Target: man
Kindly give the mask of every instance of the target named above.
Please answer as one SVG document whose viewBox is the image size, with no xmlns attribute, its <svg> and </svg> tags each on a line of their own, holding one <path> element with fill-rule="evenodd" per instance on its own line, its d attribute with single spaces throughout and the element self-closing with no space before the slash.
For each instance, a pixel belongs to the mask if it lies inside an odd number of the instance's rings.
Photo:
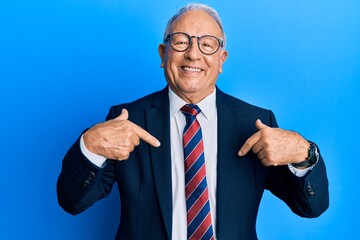
<svg viewBox="0 0 360 240">
<path fill-rule="evenodd" d="M 113 183 L 117 182 L 121 200 L 121 219 L 116 239 L 256 239 L 256 217 L 263 192 L 266 188 L 281 199 L 297 214 L 304 217 L 318 217 L 328 208 L 328 184 L 324 162 L 315 144 L 308 141 L 295 132 L 279 129 L 272 112 L 246 103 L 224 93 L 216 87 L 216 81 L 228 54 L 224 49 L 225 36 L 220 19 L 212 8 L 199 4 L 189 4 L 170 19 L 164 34 L 164 42 L 158 48 L 168 86 L 162 90 L 130 103 L 112 107 L 105 122 L 97 124 L 84 132 L 66 154 L 57 187 L 59 203 L 70 214 L 78 214 L 109 194 Z"/>
</svg>

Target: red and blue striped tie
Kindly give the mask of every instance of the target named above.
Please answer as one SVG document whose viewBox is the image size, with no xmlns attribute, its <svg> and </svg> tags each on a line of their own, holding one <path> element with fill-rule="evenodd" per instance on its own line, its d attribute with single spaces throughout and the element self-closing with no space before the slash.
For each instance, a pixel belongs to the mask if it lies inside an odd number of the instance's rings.
<svg viewBox="0 0 360 240">
<path fill-rule="evenodd" d="M 196 105 L 190 104 L 182 106 L 181 111 L 185 114 L 187 121 L 183 135 L 184 154 L 185 162 L 185 189 L 187 213 L 187 238 L 193 240 L 202 239 L 206 240 L 214 238 L 210 209 L 209 196 L 206 178 L 206 172 L 204 154 L 204 148 L 202 134 L 200 124 L 196 118 L 197 114 L 201 112 L 200 108 Z"/>
</svg>

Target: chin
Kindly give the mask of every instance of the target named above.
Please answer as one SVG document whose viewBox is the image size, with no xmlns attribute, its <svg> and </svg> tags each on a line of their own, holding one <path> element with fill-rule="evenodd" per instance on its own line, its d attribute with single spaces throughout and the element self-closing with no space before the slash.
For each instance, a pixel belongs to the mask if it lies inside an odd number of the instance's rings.
<svg viewBox="0 0 360 240">
<path fill-rule="evenodd" d="M 196 87 L 192 86 L 192 87 L 185 88 L 183 89 L 185 93 L 190 94 L 192 94 L 200 92 L 205 88 L 200 87 Z"/>
<path fill-rule="evenodd" d="M 186 90 L 190 92 L 195 92 L 200 91 L 206 88 L 206 86 L 203 86 L 205 85 L 199 83 L 199 81 L 189 80 L 187 81 L 181 86 L 183 90 Z"/>
</svg>

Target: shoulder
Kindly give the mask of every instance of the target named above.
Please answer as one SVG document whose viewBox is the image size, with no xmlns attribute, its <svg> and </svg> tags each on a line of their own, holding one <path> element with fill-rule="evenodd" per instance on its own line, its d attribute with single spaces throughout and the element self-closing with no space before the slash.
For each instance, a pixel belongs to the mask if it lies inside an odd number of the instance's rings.
<svg viewBox="0 0 360 240">
<path fill-rule="evenodd" d="M 245 110 L 260 111 L 260 112 L 267 111 L 271 111 L 269 110 L 252 104 L 225 93 L 218 88 L 217 89 L 217 104 L 219 105 L 223 105 L 227 107 L 232 108 L 235 110 Z"/>
<path fill-rule="evenodd" d="M 141 113 L 146 109 L 150 108 L 155 104 L 162 104 L 168 102 L 168 91 L 167 87 L 159 91 L 152 93 L 128 103 L 124 103 L 116 105 L 110 107 L 109 113 L 106 119 L 108 120 L 116 117 L 121 114 L 122 109 L 124 108 L 128 110 L 130 114 L 137 114 Z"/>
<path fill-rule="evenodd" d="M 224 92 L 217 88 L 217 108 L 225 108 L 229 110 L 233 114 L 237 114 L 243 119 L 252 121 L 256 121 L 256 119 L 261 119 L 263 123 L 272 126 L 277 126 L 276 120 L 274 115 L 272 111 L 259 106 L 254 105 L 245 101 L 239 99 Z"/>
</svg>

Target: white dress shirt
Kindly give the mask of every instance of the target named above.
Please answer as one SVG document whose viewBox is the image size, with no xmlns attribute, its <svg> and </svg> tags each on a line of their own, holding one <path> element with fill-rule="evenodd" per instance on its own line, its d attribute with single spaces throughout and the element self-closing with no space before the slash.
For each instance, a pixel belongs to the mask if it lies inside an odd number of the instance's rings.
<svg viewBox="0 0 360 240">
<path fill-rule="evenodd" d="M 172 204 L 173 208 L 172 221 L 172 240 L 187 239 L 187 224 L 185 192 L 184 154 L 182 140 L 183 133 L 186 123 L 185 115 L 179 109 L 187 103 L 175 94 L 169 87 L 170 119 L 171 164 L 172 186 Z M 216 97 L 216 87 L 211 94 L 196 105 L 202 110 L 197 116 L 199 122 L 202 129 L 204 148 L 204 153 L 206 169 L 206 174 L 208 187 L 213 230 L 215 236 L 216 210 L 216 204 L 217 162 L 217 120 Z M 94 164 L 99 167 L 103 166 L 106 160 L 105 157 L 90 152 L 86 147 L 83 140 L 83 136 L 81 136 L 80 147 L 83 154 Z M 301 177 L 305 175 L 311 168 L 300 170 L 293 167 L 289 164 L 289 168 L 296 176 Z"/>
<path fill-rule="evenodd" d="M 183 143 L 182 141 L 183 133 L 186 123 L 186 117 L 179 109 L 187 103 L 180 98 L 169 88 L 170 112 L 171 160 L 172 182 L 172 198 L 173 202 L 172 229 L 172 239 L 176 240 L 181 239 L 187 239 L 187 221 L 185 193 L 185 183 L 184 162 Z M 216 99 L 216 89 L 214 89 L 213 93 L 212 93 L 196 105 L 202 110 L 197 116 L 197 118 L 202 130 L 207 181 L 209 194 L 210 208 L 214 233 L 215 235 L 216 205 L 216 201 L 215 197 L 216 193 L 217 173 L 217 122 Z"/>
</svg>

